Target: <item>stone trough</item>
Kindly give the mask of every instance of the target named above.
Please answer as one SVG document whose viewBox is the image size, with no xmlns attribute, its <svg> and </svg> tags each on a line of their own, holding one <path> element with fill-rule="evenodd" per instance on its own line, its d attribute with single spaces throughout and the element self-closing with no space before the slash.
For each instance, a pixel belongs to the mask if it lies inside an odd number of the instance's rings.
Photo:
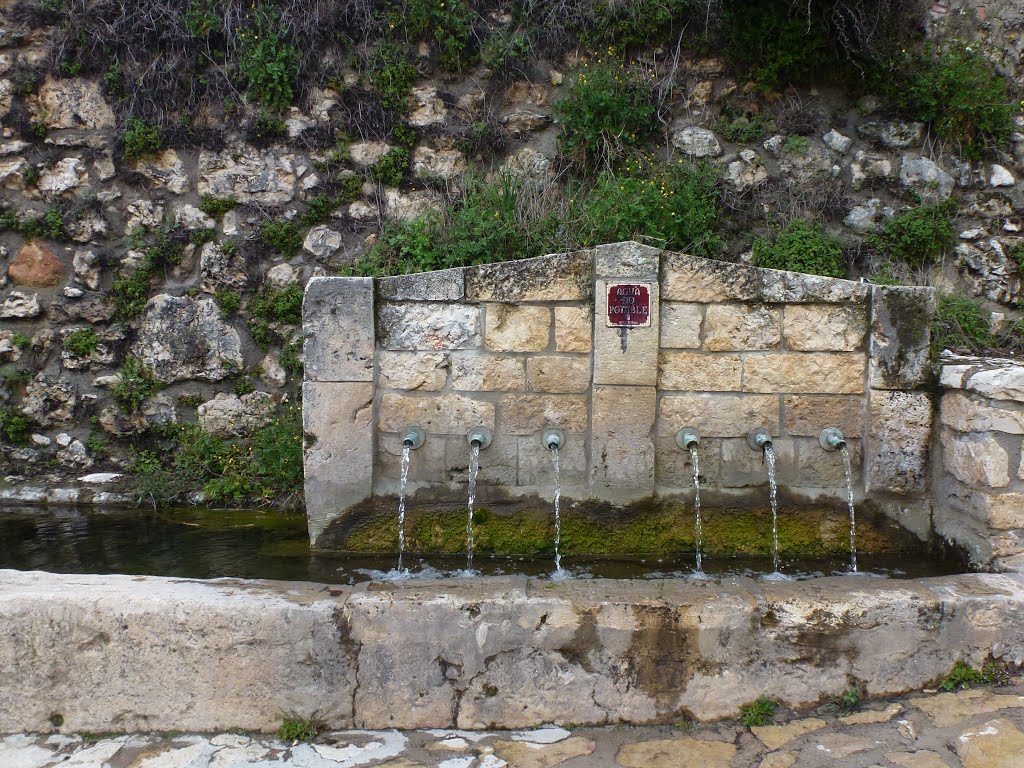
<svg viewBox="0 0 1024 768">
<path fill-rule="evenodd" d="M 825 425 L 842 427 L 855 458 L 855 499 L 925 540 L 943 539 L 961 548 L 980 572 L 902 581 L 850 575 L 777 583 L 748 578 L 550 581 L 516 576 L 369 583 L 352 587 L 302 583 L 0 572 L 0 731 L 67 729 L 92 731 L 274 729 L 282 712 L 319 717 L 333 728 L 519 728 L 544 724 L 652 723 L 727 718 L 764 694 L 790 707 L 808 707 L 856 686 L 869 696 L 886 696 L 937 683 L 960 661 L 1024 664 L 1024 365 L 1006 360 L 948 359 L 934 369 L 928 357 L 931 290 L 876 286 L 711 262 L 627 243 L 544 259 L 380 280 L 318 278 L 307 286 L 304 407 L 307 500 L 311 537 L 320 548 L 349 548 L 360 540 L 378 547 L 393 531 L 401 429 L 414 422 L 428 435 L 410 472 L 411 504 L 464 504 L 467 430 L 486 425 L 495 439 L 481 454 L 480 497 L 500 515 L 547 514 L 552 483 L 539 464 L 541 430 L 558 425 L 566 431 L 564 492 L 583 514 L 666 499 L 685 508 L 692 495 L 685 455 L 674 446 L 675 431 L 687 425 L 702 431 L 708 494 L 730 504 L 765 508 L 764 470 L 743 436 L 752 425 L 768 428 L 777 445 L 785 495 L 812 503 L 841 499 L 846 487 L 816 436 Z M 610 287 L 624 284 L 645 288 L 650 322 L 622 327 L 607 323 Z"/>
</svg>

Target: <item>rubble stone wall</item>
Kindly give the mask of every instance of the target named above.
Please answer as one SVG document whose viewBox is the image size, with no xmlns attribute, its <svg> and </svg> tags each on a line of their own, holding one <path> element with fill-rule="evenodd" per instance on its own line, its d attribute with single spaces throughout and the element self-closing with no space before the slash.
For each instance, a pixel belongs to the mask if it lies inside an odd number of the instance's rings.
<svg viewBox="0 0 1024 768">
<path fill-rule="evenodd" d="M 404 427 L 423 427 L 427 441 L 411 455 L 408 487 L 459 501 L 466 491 L 469 429 L 483 425 L 494 433 L 493 443 L 481 452 L 478 485 L 482 501 L 499 494 L 551 496 L 554 466 L 540 436 L 547 427 L 560 427 L 567 436 L 559 457 L 562 492 L 567 498 L 623 503 L 686 492 L 692 487 L 692 465 L 674 441 L 679 428 L 693 427 L 701 434 L 701 475 L 707 491 L 763 501 L 767 480 L 761 454 L 747 446 L 747 431 L 761 426 L 773 434 L 780 483 L 805 498 L 846 494 L 843 461 L 819 447 L 818 436 L 824 427 L 839 426 L 849 442 L 857 494 L 920 500 L 926 493 L 932 406 L 926 392 L 932 289 L 881 286 L 711 261 L 628 242 L 525 261 L 388 278 L 316 278 L 307 287 L 304 309 L 305 358 L 306 502 L 314 542 L 330 521 L 371 496 L 397 493 Z M 622 286 L 649 297 L 649 320 L 632 328 L 609 325 L 609 295 Z M 928 531 L 927 513 L 915 526 L 919 533 Z"/>
</svg>

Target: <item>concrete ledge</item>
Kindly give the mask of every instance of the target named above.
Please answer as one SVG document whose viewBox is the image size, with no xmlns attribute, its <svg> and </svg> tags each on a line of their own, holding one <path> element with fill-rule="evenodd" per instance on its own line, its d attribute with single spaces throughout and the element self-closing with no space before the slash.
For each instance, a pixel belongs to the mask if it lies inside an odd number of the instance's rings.
<svg viewBox="0 0 1024 768">
<path fill-rule="evenodd" d="M 872 696 L 892 695 L 932 684 L 946 675 L 959 658 L 978 665 L 990 655 L 1017 663 L 1024 661 L 1024 575 L 976 574 L 911 581 L 889 581 L 855 577 L 768 584 L 740 578 L 718 582 L 593 580 L 555 583 L 510 577 L 362 585 L 356 588 L 233 580 L 200 581 L 130 576 L 76 576 L 0 571 L 0 732 L 51 730 L 50 718 L 60 714 L 66 729 L 96 731 L 274 729 L 281 711 L 320 715 L 330 727 L 403 727 L 520 728 L 549 722 L 585 724 L 670 722 L 685 714 L 705 721 L 732 716 L 764 692 L 791 707 L 809 706 L 859 683 Z"/>
</svg>

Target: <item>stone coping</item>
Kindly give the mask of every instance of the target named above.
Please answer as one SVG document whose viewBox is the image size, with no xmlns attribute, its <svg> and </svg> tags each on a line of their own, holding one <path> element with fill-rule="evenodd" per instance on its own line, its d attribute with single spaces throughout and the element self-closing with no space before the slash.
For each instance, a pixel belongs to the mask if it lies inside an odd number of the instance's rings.
<svg viewBox="0 0 1024 768">
<path fill-rule="evenodd" d="M 763 582 L 741 577 L 707 581 L 537 580 L 519 576 L 361 584 L 354 587 L 229 579 L 207 581 L 122 575 L 70 575 L 2 570 L 0 574 L 0 669 L 0 732 L 41 731 L 59 714 L 67 729 L 95 731 L 226 729 L 274 730 L 282 711 L 321 717 L 332 728 L 522 728 L 548 723 L 600 724 L 673 722 L 683 716 L 707 721 L 735 716 L 739 708 L 766 693 L 788 707 L 807 707 L 859 684 L 869 696 L 890 696 L 936 683 L 961 659 L 977 666 L 990 657 L 1016 663 L 1024 662 L 1024 577 L 1023 573 L 973 574 L 903 581 L 856 577 L 827 577 L 798 582 Z"/>
</svg>

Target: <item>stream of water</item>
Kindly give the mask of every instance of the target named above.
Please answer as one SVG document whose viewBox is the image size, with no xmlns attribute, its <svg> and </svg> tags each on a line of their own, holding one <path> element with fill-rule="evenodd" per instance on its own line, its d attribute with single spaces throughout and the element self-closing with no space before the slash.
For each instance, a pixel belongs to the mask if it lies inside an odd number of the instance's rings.
<svg viewBox="0 0 1024 768">
<path fill-rule="evenodd" d="M 553 503 L 555 522 L 555 575 L 562 573 L 560 548 L 561 538 L 560 497 L 560 479 L 559 456 L 559 449 L 555 447 L 550 449 L 552 456 L 554 479 L 554 490 Z"/>
<path fill-rule="evenodd" d="M 468 483 L 468 511 L 466 532 L 467 536 L 467 571 L 472 571 L 474 548 L 473 521 L 477 477 L 479 469 L 479 463 L 480 443 L 472 442 L 470 450 L 470 461 Z"/>
<path fill-rule="evenodd" d="M 397 570 L 400 574 L 403 569 L 403 559 L 405 544 L 405 533 L 404 529 L 405 521 L 406 504 L 405 495 L 410 463 L 411 446 L 409 442 L 403 443 L 403 450 L 401 462 L 401 467 L 400 490 L 398 512 L 398 544 L 399 548 L 398 557 Z"/>
<path fill-rule="evenodd" d="M 769 496 L 772 519 L 772 559 L 774 575 L 781 575 L 778 536 L 778 512 L 775 456 L 773 448 L 770 443 L 764 446 L 764 455 L 769 485 Z"/>
<path fill-rule="evenodd" d="M 703 574 L 702 553 L 702 518 L 700 490 L 698 448 L 696 443 L 692 443 L 689 448 L 692 466 L 694 490 L 695 530 L 696 574 Z"/>
<path fill-rule="evenodd" d="M 846 479 L 847 496 L 850 526 L 849 531 L 850 553 L 850 571 L 856 573 L 857 571 L 856 532 L 855 511 L 852 478 L 852 468 L 850 454 L 848 449 L 844 444 L 840 450 L 841 455 L 843 459 Z"/>
</svg>

